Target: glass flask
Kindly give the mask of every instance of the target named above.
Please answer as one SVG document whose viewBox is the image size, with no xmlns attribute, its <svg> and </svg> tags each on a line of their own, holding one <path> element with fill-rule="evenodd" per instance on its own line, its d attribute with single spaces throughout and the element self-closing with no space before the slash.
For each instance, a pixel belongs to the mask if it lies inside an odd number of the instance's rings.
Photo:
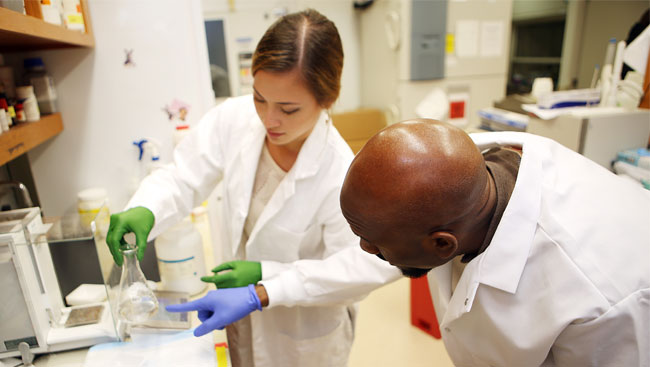
<svg viewBox="0 0 650 367">
<path fill-rule="evenodd" d="M 158 301 L 153 292 L 147 285 L 145 277 L 141 269 L 136 256 L 136 250 L 133 246 L 122 250 L 123 256 L 123 264 L 119 288 L 118 307 L 119 318 L 128 323 L 139 323 L 145 321 L 155 314 L 158 309 Z"/>
</svg>

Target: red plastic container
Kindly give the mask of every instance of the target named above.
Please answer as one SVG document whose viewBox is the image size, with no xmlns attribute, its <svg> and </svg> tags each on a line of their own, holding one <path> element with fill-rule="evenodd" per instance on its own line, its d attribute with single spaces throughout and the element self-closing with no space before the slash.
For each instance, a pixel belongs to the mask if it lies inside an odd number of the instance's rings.
<svg viewBox="0 0 650 367">
<path fill-rule="evenodd" d="M 429 334 L 435 338 L 440 339 L 441 337 L 439 326 L 430 294 L 427 276 L 414 279 L 411 279 L 411 292 L 410 296 L 411 300 L 411 324 Z"/>
</svg>

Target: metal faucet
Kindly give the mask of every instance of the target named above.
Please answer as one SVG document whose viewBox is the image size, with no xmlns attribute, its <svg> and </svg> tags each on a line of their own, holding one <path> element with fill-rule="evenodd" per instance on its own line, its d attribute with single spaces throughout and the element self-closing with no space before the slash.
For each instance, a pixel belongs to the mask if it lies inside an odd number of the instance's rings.
<svg viewBox="0 0 650 367">
<path fill-rule="evenodd" d="M 0 189 L 5 186 L 9 186 L 10 187 L 19 190 L 21 193 L 22 197 L 25 207 L 30 208 L 28 207 L 33 207 L 33 203 L 31 199 L 31 197 L 27 188 L 22 182 L 16 181 L 0 181 Z"/>
</svg>

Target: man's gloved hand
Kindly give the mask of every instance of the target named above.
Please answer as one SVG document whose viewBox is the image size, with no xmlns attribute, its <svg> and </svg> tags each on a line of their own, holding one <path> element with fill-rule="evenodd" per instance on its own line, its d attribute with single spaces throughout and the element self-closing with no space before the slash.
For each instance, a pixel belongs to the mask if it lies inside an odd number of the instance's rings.
<svg viewBox="0 0 650 367">
<path fill-rule="evenodd" d="M 253 285 L 251 284 L 246 287 L 222 289 L 210 291 L 202 298 L 186 303 L 166 306 L 166 310 L 170 312 L 177 312 L 198 311 L 198 318 L 203 323 L 194 330 L 194 335 L 198 337 L 204 335 L 213 330 L 217 329 L 221 330 L 226 326 L 241 319 L 256 310 L 262 310 L 262 305 Z"/>
<path fill-rule="evenodd" d="M 111 215 L 109 228 L 107 234 L 106 241 L 115 262 L 118 266 L 122 265 L 123 260 L 121 248 L 126 248 L 127 244 L 123 237 L 127 233 L 133 232 L 136 236 L 137 256 L 138 260 L 142 260 L 146 246 L 148 236 L 154 224 L 154 215 L 149 209 L 142 207 L 135 207 L 125 211 Z"/>
<path fill-rule="evenodd" d="M 250 284 L 255 284 L 262 279 L 261 262 L 245 261 L 229 261 L 221 264 L 213 269 L 211 270 L 215 275 L 201 277 L 201 281 L 214 283 L 217 288 L 229 288 L 244 287 Z M 226 270 L 230 270 L 219 275 L 218 273 Z"/>
</svg>

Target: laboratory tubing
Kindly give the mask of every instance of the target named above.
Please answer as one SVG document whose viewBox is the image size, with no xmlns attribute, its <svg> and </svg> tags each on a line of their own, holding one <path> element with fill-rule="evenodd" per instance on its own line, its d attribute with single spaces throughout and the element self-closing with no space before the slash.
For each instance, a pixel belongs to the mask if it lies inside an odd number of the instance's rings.
<svg viewBox="0 0 650 367">
<path fill-rule="evenodd" d="M 205 264 L 203 250 L 202 237 L 188 217 L 158 236 L 155 240 L 155 246 L 160 276 L 163 290 L 185 292 L 194 295 L 199 293 L 205 289 L 206 284 L 199 279 L 205 275 Z"/>
<path fill-rule="evenodd" d="M 127 248 L 122 250 L 124 260 L 122 268 L 122 272 L 120 280 L 118 303 L 118 312 L 120 319 L 130 324 L 144 322 L 157 312 L 159 306 L 158 301 L 153 292 L 147 285 L 146 279 L 141 269 L 136 256 L 136 249 L 130 245 Z"/>
<path fill-rule="evenodd" d="M 52 77 L 46 72 L 42 59 L 37 57 L 38 58 L 29 58 L 24 60 L 24 65 L 26 72 L 24 78 L 24 83 L 32 85 L 39 107 L 40 113 L 44 115 L 50 114 L 58 112 L 57 103 L 57 95 Z"/>
<path fill-rule="evenodd" d="M 33 90 L 33 86 L 29 85 L 30 86 L 22 86 L 16 88 L 16 95 L 18 100 L 22 100 L 23 108 L 25 113 L 26 121 L 31 122 L 40 120 L 40 112 L 36 98 Z"/>
</svg>

